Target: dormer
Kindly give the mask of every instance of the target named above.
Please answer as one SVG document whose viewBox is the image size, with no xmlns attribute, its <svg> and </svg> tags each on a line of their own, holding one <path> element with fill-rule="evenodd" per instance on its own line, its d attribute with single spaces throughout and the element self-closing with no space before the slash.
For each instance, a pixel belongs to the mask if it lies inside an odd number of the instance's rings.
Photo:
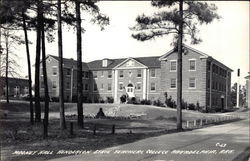
<svg viewBox="0 0 250 161">
<path fill-rule="evenodd" d="M 112 62 L 112 61 L 106 58 L 102 60 L 102 67 L 108 67 Z"/>
</svg>

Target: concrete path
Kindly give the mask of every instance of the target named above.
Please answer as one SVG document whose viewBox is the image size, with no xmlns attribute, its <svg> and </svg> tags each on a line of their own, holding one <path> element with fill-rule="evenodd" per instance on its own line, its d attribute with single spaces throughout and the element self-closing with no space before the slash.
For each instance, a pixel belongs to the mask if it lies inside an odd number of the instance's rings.
<svg viewBox="0 0 250 161">
<path fill-rule="evenodd" d="M 176 133 L 164 135 L 158 137 L 154 137 L 142 140 L 132 143 L 96 151 L 92 151 L 88 154 L 77 155 L 54 159 L 53 161 L 123 161 L 204 161 L 243 161 L 247 161 L 249 157 L 250 149 L 249 123 L 249 119 L 245 120 L 226 124 L 185 132 Z M 84 150 L 83 148 L 78 150 Z"/>
</svg>

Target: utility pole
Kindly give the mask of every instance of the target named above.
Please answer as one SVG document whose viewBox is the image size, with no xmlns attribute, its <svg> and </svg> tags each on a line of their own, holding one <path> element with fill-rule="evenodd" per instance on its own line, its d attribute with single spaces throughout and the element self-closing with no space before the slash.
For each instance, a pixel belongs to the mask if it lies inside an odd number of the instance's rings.
<svg viewBox="0 0 250 161">
<path fill-rule="evenodd" d="M 238 69 L 237 72 L 238 81 L 237 84 L 237 94 L 236 103 L 237 101 L 236 106 L 238 109 L 239 107 L 239 95 L 240 89 L 239 91 L 240 85 L 240 69 Z"/>
</svg>

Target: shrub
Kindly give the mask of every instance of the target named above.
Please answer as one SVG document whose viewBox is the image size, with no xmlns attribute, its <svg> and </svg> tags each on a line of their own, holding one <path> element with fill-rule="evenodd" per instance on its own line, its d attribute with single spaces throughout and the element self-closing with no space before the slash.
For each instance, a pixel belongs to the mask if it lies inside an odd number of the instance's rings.
<svg viewBox="0 0 250 161">
<path fill-rule="evenodd" d="M 194 104 L 193 103 L 189 103 L 191 104 L 188 104 L 188 109 L 191 110 L 195 110 L 196 109 Z"/>
<path fill-rule="evenodd" d="M 161 107 L 164 107 L 164 104 L 158 99 L 154 101 L 153 100 L 153 105 Z"/>
<path fill-rule="evenodd" d="M 112 96 L 110 97 L 106 97 L 106 102 L 109 103 L 113 103 L 114 101 L 113 97 Z"/>
<path fill-rule="evenodd" d="M 127 98 L 127 96 L 126 95 L 122 95 L 120 98 L 120 101 L 121 103 L 125 103 Z"/>
<path fill-rule="evenodd" d="M 140 104 L 145 105 L 151 105 L 151 103 L 152 105 L 151 100 L 144 99 L 140 101 Z"/>
</svg>

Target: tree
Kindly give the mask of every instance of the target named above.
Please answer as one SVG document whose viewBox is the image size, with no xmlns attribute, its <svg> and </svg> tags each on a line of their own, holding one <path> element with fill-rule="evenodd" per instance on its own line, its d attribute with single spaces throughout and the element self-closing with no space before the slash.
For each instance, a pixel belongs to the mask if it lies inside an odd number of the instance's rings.
<svg viewBox="0 0 250 161">
<path fill-rule="evenodd" d="M 91 1 L 75 0 L 75 7 L 76 19 L 77 39 L 77 101 L 78 99 L 77 104 L 78 122 L 78 126 L 82 128 L 84 127 L 83 120 L 83 106 L 82 108 L 83 99 L 82 101 L 83 96 L 82 89 L 83 91 L 82 74 L 82 45 L 81 47 L 82 41 L 81 34 L 83 30 L 81 26 L 81 3 L 82 5 L 82 9 L 90 12 L 93 17 L 92 21 L 93 23 L 97 23 L 101 28 L 101 30 L 103 30 L 105 26 L 109 24 L 109 18 L 102 14 L 100 14 L 98 6 L 94 3 L 96 3 L 96 1 Z"/>
<path fill-rule="evenodd" d="M 246 102 L 246 90 L 245 86 L 243 86 L 239 85 L 239 104 L 242 108 L 245 104 Z M 231 88 L 231 101 L 233 106 L 236 106 L 237 98 L 237 83 L 234 83 L 232 87 Z"/>
<path fill-rule="evenodd" d="M 59 60 L 58 64 L 59 68 L 59 93 L 60 111 L 60 125 L 61 129 L 66 129 L 65 117 L 64 110 L 64 89 L 63 72 L 63 59 L 62 42 L 62 34 L 61 17 L 61 0 L 58 0 L 57 3 L 57 15 L 58 33 L 58 50 Z"/>
<path fill-rule="evenodd" d="M 177 129 L 180 130 L 182 129 L 182 113 L 181 109 L 182 91 L 182 50 L 183 50 L 182 46 L 183 40 L 187 42 L 186 36 L 189 36 L 191 39 L 191 44 L 197 44 L 201 42 L 201 38 L 198 37 L 198 33 L 199 31 L 197 27 L 198 23 L 201 25 L 211 23 L 215 19 L 220 19 L 216 12 L 217 8 L 214 4 L 208 4 L 207 2 L 185 1 L 181 0 L 177 1 L 172 0 L 168 1 L 162 0 L 153 0 L 151 3 L 152 6 L 160 9 L 164 8 L 165 9 L 155 13 L 152 16 L 140 15 L 136 18 L 136 24 L 134 27 L 130 28 L 137 33 L 132 34 L 132 37 L 140 41 L 144 41 L 167 35 L 173 34 L 174 39 L 171 44 L 175 46 L 175 50 L 178 52 L 177 69 Z"/>
<path fill-rule="evenodd" d="M 14 54 L 13 50 L 12 50 L 16 44 L 20 44 L 23 43 L 23 42 L 19 36 L 15 36 L 14 33 L 14 31 L 9 30 L 7 26 L 5 30 L 4 28 L 2 31 L 2 35 L 4 39 L 3 44 L 4 42 L 3 49 L 3 53 L 1 53 L 1 62 L 0 71 L 4 71 L 4 74 L 2 75 L 0 76 L 5 76 L 6 93 L 6 102 L 9 103 L 9 85 L 8 80 L 9 76 L 14 77 L 18 76 L 19 78 L 20 76 L 18 70 L 19 66 L 16 60 L 17 60 L 17 54 Z M 2 74 L 2 72 L 0 73 Z"/>
</svg>

